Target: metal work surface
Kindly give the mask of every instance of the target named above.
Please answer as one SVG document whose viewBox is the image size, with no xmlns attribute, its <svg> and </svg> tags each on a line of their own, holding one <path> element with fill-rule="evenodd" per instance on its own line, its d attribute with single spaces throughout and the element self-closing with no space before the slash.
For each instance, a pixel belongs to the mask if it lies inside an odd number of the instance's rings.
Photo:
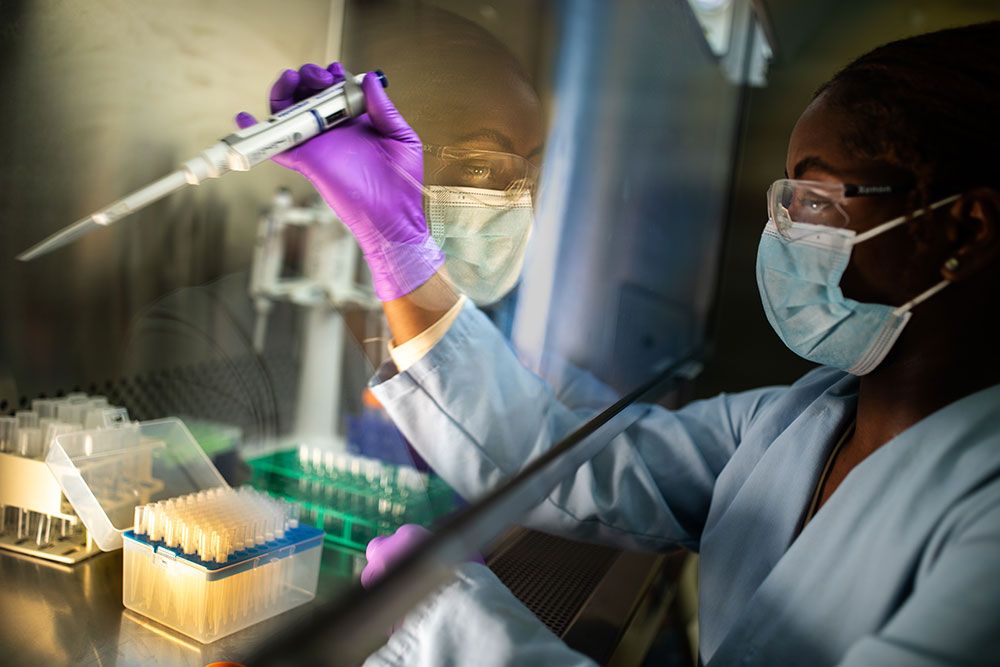
<svg viewBox="0 0 1000 667">
<path fill-rule="evenodd" d="M 119 667 L 156 665 L 202 667 L 212 662 L 239 659 L 265 638 L 311 613 L 315 601 L 205 645 L 122 607 L 122 550 L 101 554 L 73 567 L 0 551 L 0 610 L 7 622 L 0 628 L 0 651 L 4 665 L 115 665 Z M 663 569 L 663 556 L 631 554 L 593 546 L 599 573 L 586 583 L 568 611 L 564 597 L 551 586 L 561 580 L 537 581 L 538 574 L 549 575 L 575 555 L 567 552 L 568 545 L 589 547 L 532 532 L 517 531 L 518 539 L 505 539 L 489 562 L 496 568 L 498 559 L 519 562 L 530 556 L 535 565 L 521 572 L 507 572 L 505 582 L 516 590 L 533 589 L 537 595 L 521 597 L 543 621 L 567 612 L 571 615 L 559 632 L 571 646 L 589 655 L 607 659 L 635 622 L 631 610 L 647 591 L 650 576 Z M 352 584 L 365 563 L 361 554 L 324 547 L 316 599 L 328 600 Z M 659 625 L 663 615 L 657 615 L 652 625 Z M 539 548 L 546 552 L 539 561 Z"/>
<path fill-rule="evenodd" d="M 120 667 L 145 665 L 193 666 L 200 667 L 213 662 L 236 659 L 258 642 L 311 611 L 314 601 L 209 644 L 201 644 L 122 607 L 122 550 L 100 555 L 71 567 L 5 552 L 0 553 L 0 608 L 6 621 L 0 631 L 0 653 L 3 665 L 116 665 Z M 328 599 L 353 582 L 363 558 L 326 547 L 323 551 L 317 598 Z"/>
</svg>

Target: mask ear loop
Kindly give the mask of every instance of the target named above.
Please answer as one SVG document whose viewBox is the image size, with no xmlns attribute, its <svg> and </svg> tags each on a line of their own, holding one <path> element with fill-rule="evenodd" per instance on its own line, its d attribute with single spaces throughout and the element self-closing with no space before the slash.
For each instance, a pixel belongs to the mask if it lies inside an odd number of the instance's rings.
<svg viewBox="0 0 1000 667">
<path fill-rule="evenodd" d="M 921 303 L 938 293 L 951 283 L 948 279 L 943 279 L 906 303 L 896 308 L 891 312 L 895 316 L 899 316 L 908 312 Z M 899 225 L 908 220 L 907 216 L 903 216 L 889 221 L 856 236 L 853 240 L 854 244 L 867 240 Z M 936 202 L 925 208 L 912 213 L 916 217 L 958 200 L 961 195 L 956 194 Z"/>
<path fill-rule="evenodd" d="M 903 315 L 911 310 L 916 306 L 938 293 L 951 283 L 948 279 L 943 279 L 938 283 L 912 299 L 908 302 L 894 309 L 891 313 L 895 316 Z"/>
</svg>

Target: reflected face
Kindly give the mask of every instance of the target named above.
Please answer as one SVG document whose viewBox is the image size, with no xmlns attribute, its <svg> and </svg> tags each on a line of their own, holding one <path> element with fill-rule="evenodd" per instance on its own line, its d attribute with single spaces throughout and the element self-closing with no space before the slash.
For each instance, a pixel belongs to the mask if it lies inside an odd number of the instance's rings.
<svg viewBox="0 0 1000 667">
<path fill-rule="evenodd" d="M 517 155 L 537 165 L 542 153 L 541 116 L 537 98 L 525 82 L 498 67 L 492 76 L 484 76 L 480 73 L 462 72 L 444 73 L 428 82 L 426 102 L 437 101 L 436 109 L 422 108 L 414 117 L 414 126 L 425 143 Z"/>
<path fill-rule="evenodd" d="M 484 48 L 473 36 L 457 30 L 440 35 L 384 37 L 371 46 L 376 53 L 400 55 L 380 64 L 390 80 L 389 94 L 403 116 L 429 148 L 425 154 L 425 182 L 429 185 L 458 185 L 496 189 L 499 181 L 522 176 L 528 163 L 537 167 L 542 151 L 542 121 L 539 100 L 531 86 L 512 65 L 509 55 L 500 53 L 494 48 Z M 442 155 L 438 147 L 462 149 Z M 511 155 L 521 159 L 504 159 Z"/>
<path fill-rule="evenodd" d="M 504 296 L 516 284 L 533 224 L 532 203 L 542 149 L 542 122 L 540 101 L 511 54 L 486 31 L 451 14 L 426 8 L 413 14 L 413 24 L 406 24 L 398 14 L 389 22 L 369 22 L 382 29 L 362 45 L 365 56 L 359 64 L 383 69 L 389 81 L 388 93 L 400 113 L 422 140 L 424 165 L 423 196 L 430 233 L 446 255 L 444 271 L 458 289 L 480 305 L 489 305 Z"/>
<path fill-rule="evenodd" d="M 821 95 L 806 109 L 797 123 L 790 138 L 786 162 L 787 178 L 867 185 L 898 184 L 913 176 L 897 167 L 857 157 L 848 148 L 842 138 L 850 126 L 850 118 L 843 112 L 828 105 Z M 936 281 L 940 261 L 921 256 L 905 224 L 855 246 L 840 285 L 844 295 L 857 301 L 899 306 Z M 908 212 L 907 195 L 854 197 L 846 199 L 842 207 L 849 217 L 847 227 L 860 233 Z"/>
</svg>

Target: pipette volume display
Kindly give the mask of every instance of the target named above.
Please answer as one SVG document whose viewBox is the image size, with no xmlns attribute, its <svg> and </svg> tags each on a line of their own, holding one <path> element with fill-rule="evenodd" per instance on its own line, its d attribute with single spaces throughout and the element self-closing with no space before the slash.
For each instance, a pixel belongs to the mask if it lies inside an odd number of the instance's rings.
<svg viewBox="0 0 1000 667">
<path fill-rule="evenodd" d="M 245 171 L 266 160 L 365 112 L 365 100 L 360 84 L 365 75 L 348 75 L 346 79 L 271 116 L 262 122 L 229 135 L 183 164 L 182 168 L 140 189 L 59 231 L 17 256 L 17 260 L 28 261 L 70 243 L 96 229 L 110 224 L 137 211 L 187 185 L 196 185 L 208 178 L 217 178 L 230 171 Z M 383 86 L 387 87 L 387 79 L 380 69 L 375 71 Z"/>
</svg>

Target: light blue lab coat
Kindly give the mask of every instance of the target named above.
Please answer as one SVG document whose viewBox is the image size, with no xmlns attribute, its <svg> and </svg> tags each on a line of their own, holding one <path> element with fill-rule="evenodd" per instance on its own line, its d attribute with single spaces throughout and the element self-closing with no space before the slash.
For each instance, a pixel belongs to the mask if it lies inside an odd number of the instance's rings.
<svg viewBox="0 0 1000 667">
<path fill-rule="evenodd" d="M 700 656 L 705 665 L 909 665 L 996 664 L 1000 659 L 1000 384 L 946 406 L 891 440 L 856 467 L 803 530 L 803 519 L 831 449 L 849 425 L 856 405 L 857 377 L 821 367 L 789 387 L 768 388 L 695 402 L 674 413 L 653 405 L 633 405 L 615 422 L 615 435 L 587 442 L 584 463 L 521 523 L 570 537 L 637 549 L 668 550 L 680 545 L 700 552 Z M 471 499 L 498 483 L 609 402 L 603 396 L 582 396 L 577 385 L 557 391 L 519 364 L 509 345 L 470 303 L 435 348 L 403 374 L 384 368 L 371 384 L 375 394 L 420 453 L 458 492 Z M 590 662 L 561 643 L 480 564 L 460 566 L 455 580 L 415 610 L 368 664 L 581 665 Z"/>
</svg>

